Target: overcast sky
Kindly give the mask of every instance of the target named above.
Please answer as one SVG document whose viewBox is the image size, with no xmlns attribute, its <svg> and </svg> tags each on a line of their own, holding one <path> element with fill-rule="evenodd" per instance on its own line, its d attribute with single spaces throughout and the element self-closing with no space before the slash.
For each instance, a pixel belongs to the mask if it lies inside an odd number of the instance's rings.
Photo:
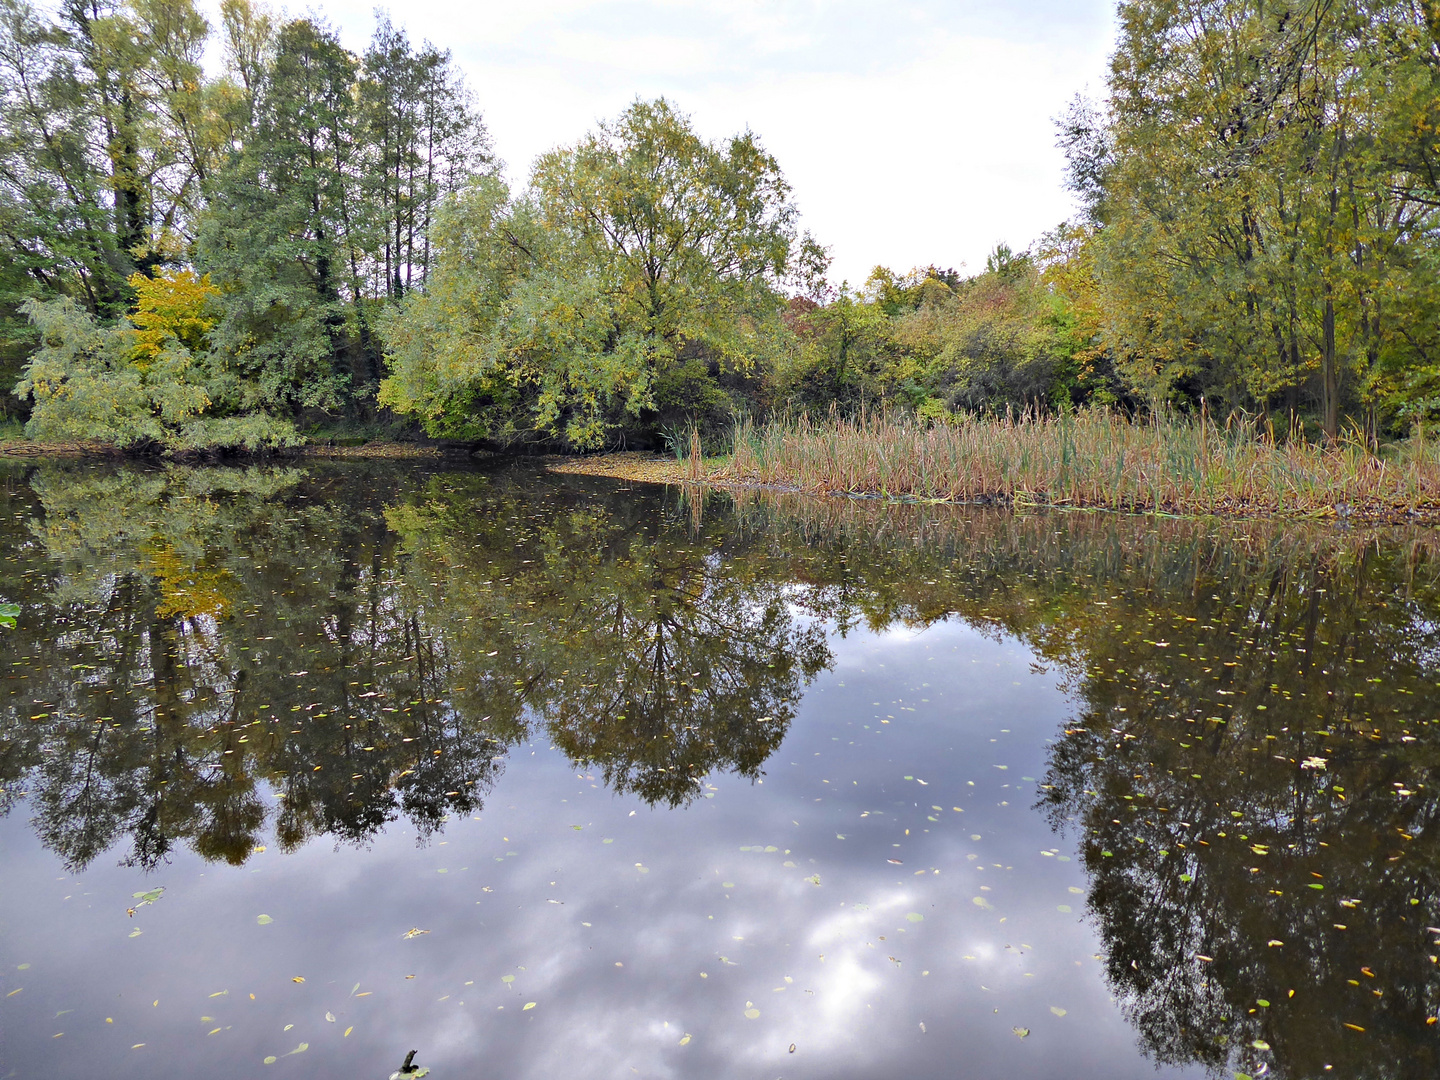
<svg viewBox="0 0 1440 1080">
<path fill-rule="evenodd" d="M 997 241 L 1021 248 L 1074 212 L 1062 182 L 1051 120 L 1078 90 L 1100 91 L 1113 35 L 1113 0 L 478 0 L 410 0 L 389 10 L 416 43 L 426 39 L 452 51 L 474 89 L 512 184 L 523 183 L 537 154 L 575 139 L 598 119 L 615 115 L 637 96 L 671 98 L 709 139 L 750 127 L 782 164 L 808 229 L 834 252 L 833 278 L 862 282 L 876 263 L 900 270 L 932 263 L 978 270 Z M 373 0 L 324 0 L 316 5 L 353 51 L 362 51 L 374 25 Z"/>
</svg>

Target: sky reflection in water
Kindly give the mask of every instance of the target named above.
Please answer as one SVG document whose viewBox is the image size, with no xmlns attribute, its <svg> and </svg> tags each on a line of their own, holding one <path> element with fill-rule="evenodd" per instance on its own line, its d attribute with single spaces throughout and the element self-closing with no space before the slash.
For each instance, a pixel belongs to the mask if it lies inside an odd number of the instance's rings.
<svg viewBox="0 0 1440 1080">
<path fill-rule="evenodd" d="M 20 627 L 0 635 L 0 807 L 0 1076 L 388 1076 L 412 1047 L 434 1076 L 1138 1077 L 1155 1075 L 1434 1076 L 1436 1050 L 1434 794 L 1437 591 L 1428 533 L 1363 535 L 1074 515 L 1032 515 L 711 494 L 702 505 L 675 492 L 510 469 L 491 473 L 364 465 L 297 469 L 150 469 L 44 465 L 6 472 L 0 597 L 23 604 Z"/>
</svg>

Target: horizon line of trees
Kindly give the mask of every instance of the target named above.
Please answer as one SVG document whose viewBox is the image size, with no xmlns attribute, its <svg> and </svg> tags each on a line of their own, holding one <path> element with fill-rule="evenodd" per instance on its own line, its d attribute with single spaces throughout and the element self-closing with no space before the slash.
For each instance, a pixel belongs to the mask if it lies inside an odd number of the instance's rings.
<svg viewBox="0 0 1440 1080">
<path fill-rule="evenodd" d="M 451 55 L 427 42 L 417 47 L 382 11 L 364 54 L 347 52 L 334 29 L 315 16 L 283 20 L 251 0 L 222 0 L 217 28 L 188 0 L 65 0 L 49 13 L 24 0 L 0 0 L 0 355 L 40 437 L 95 437 L 124 444 L 257 445 L 294 440 L 293 421 L 306 415 L 343 415 L 371 401 L 383 371 L 383 347 L 371 328 L 383 309 L 426 282 L 433 262 L 432 223 L 445 196 L 496 167 L 488 133 Z M 225 57 L 219 74 L 206 75 L 202 53 L 217 34 Z"/>
<path fill-rule="evenodd" d="M 484 125 L 447 53 L 412 44 L 382 13 L 368 51 L 354 56 L 316 19 L 280 22 L 247 0 L 221 4 L 225 72 L 207 80 L 198 60 L 211 29 L 188 0 L 68 0 L 49 23 L 21 0 L 0 0 L 0 246 L 0 339 L 37 438 L 85 435 L 180 449 L 293 442 L 294 422 L 403 420 L 438 438 L 583 450 L 674 442 L 695 426 L 718 443 L 740 417 L 900 408 L 933 423 L 966 413 L 1106 407 L 1259 415 L 1282 433 L 1336 438 L 1352 427 L 1374 446 L 1440 415 L 1440 5 L 1430 0 L 1125 0 L 1104 101 L 1076 100 L 1056 125 L 1080 213 L 1025 252 L 998 245 L 978 274 L 931 266 L 900 274 L 878 266 L 860 287 L 828 281 L 829 253 L 801 229 L 784 171 L 753 132 L 707 142 L 672 102 L 640 100 L 575 143 L 543 154 L 520 189 L 504 184 Z"/>
</svg>

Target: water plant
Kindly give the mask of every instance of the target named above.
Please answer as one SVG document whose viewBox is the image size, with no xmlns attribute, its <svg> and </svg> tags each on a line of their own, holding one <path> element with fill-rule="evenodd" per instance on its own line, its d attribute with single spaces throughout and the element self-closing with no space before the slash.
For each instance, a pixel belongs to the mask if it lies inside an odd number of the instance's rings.
<svg viewBox="0 0 1440 1080">
<path fill-rule="evenodd" d="M 735 429 L 731 459 L 714 477 L 725 480 L 793 487 L 813 492 L 878 493 L 893 497 L 1085 507 L 1179 514 L 1276 514 L 1370 520 L 1440 513 L 1440 456 L 1434 443 L 1418 437 L 1375 453 L 1357 432 L 1325 445 L 1298 438 L 1277 438 L 1272 426 L 1251 417 L 1234 417 L 1221 424 L 1209 418 L 1162 415 L 1137 420 L 1112 410 L 1089 409 L 1071 413 L 1012 412 L 1000 417 L 953 416 L 938 424 L 906 414 L 884 413 L 775 420 L 759 425 L 744 421 Z"/>
</svg>

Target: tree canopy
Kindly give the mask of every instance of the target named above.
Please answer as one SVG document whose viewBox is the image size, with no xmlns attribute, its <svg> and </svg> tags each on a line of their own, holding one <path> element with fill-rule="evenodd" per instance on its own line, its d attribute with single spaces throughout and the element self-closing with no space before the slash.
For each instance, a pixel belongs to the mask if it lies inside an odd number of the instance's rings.
<svg viewBox="0 0 1440 1080">
<path fill-rule="evenodd" d="M 790 190 L 776 162 L 749 131 L 716 145 L 701 139 L 687 118 L 664 99 L 637 102 L 573 146 L 552 151 L 538 160 L 527 189 L 514 197 L 497 180 L 481 179 L 441 212 L 437 239 L 438 261 L 430 289 L 409 299 L 384 322 L 392 373 L 382 387 L 380 401 L 419 418 L 431 432 L 512 441 L 560 439 L 578 449 L 598 448 L 643 417 L 706 410 L 706 395 L 725 401 L 714 377 L 745 378 L 775 349 L 783 298 L 780 287 L 798 248 Z"/>
<path fill-rule="evenodd" d="M 50 15 L 22 0 L 0 3 L 0 252 L 0 352 L 13 380 L 22 364 L 54 364 L 53 339 L 64 327 L 114 333 L 115 377 L 141 384 L 170 337 L 184 345 L 206 417 L 286 420 L 370 410 L 381 373 L 380 345 L 369 329 L 382 307 L 425 282 L 431 265 L 430 226 L 443 196 L 493 165 L 488 136 L 449 54 L 427 44 L 417 48 L 382 15 L 369 50 L 357 57 L 317 18 L 281 20 L 247 0 L 223 0 L 218 31 L 226 61 L 218 76 L 207 76 L 200 59 L 215 30 L 190 0 L 72 0 Z M 108 438 L 112 429 L 90 427 L 85 410 L 60 413 L 35 388 L 52 382 L 50 370 L 38 383 L 33 370 L 18 385 L 41 422 L 31 433 Z M 157 321 L 156 290 L 177 296 L 182 280 L 208 292 L 203 331 Z M 141 352 L 133 349 L 132 326 L 140 329 Z"/>
</svg>

